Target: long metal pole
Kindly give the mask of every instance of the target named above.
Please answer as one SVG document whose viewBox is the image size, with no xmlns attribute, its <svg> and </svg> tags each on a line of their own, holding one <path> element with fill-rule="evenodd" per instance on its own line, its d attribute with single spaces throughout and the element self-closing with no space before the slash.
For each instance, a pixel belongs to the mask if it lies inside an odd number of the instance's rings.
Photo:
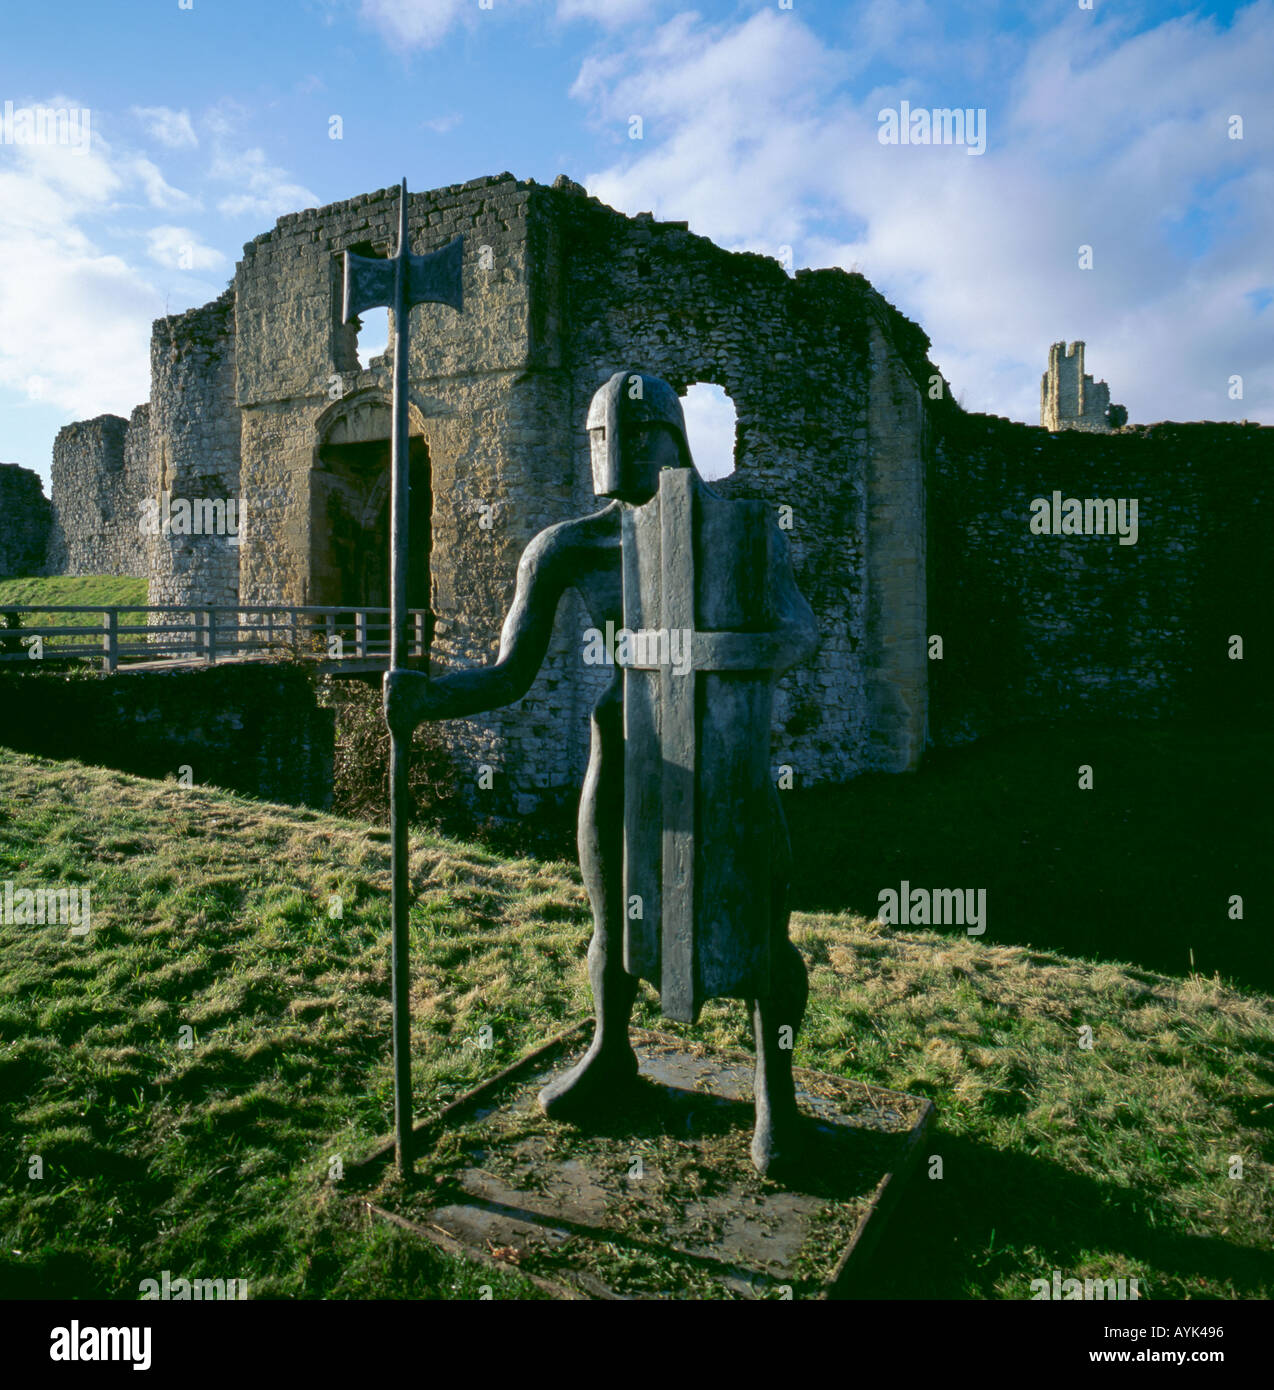
<svg viewBox="0 0 1274 1390">
<path fill-rule="evenodd" d="M 400 739 L 390 730 L 390 803 L 392 866 L 392 988 L 396 1163 L 399 1174 L 406 1181 L 413 1175 L 410 999 L 408 863 L 408 758 L 411 736 Z M 401 185 L 398 247 L 394 275 L 394 340 L 391 463 L 391 606 L 390 667 L 401 670 L 406 660 L 409 477 L 407 396 L 409 323 L 408 284 L 407 188 L 405 178 Z"/>
</svg>

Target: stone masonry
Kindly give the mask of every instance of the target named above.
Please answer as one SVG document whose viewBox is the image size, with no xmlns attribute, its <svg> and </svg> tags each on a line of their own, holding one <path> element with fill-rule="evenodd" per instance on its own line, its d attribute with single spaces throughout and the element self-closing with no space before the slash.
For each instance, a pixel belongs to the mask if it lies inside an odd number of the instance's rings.
<svg viewBox="0 0 1274 1390">
<path fill-rule="evenodd" d="M 863 772 L 913 770 L 928 743 L 958 741 L 1026 717 L 1171 714 L 1256 677 L 1260 660 L 1214 667 L 1216 631 L 1260 633 L 1251 595 L 1269 591 L 1254 542 L 1266 520 L 1274 430 L 1217 424 L 1109 431 L 1109 389 L 1083 373 L 1083 342 L 1053 345 L 1042 389 L 1042 429 L 962 412 L 928 355 L 929 339 L 857 275 L 834 269 L 788 273 L 771 257 L 725 251 L 680 223 L 621 215 L 563 176 L 551 188 L 503 174 L 411 196 L 408 220 L 412 251 L 427 254 L 463 233 L 464 314 L 433 305 L 414 310 L 409 383 L 413 606 L 432 609 L 439 670 L 492 660 L 523 548 L 545 526 L 595 510 L 584 421 L 592 391 L 621 367 L 657 373 L 682 394 L 695 382 L 720 385 L 737 409 L 735 472 L 712 485 L 727 496 L 763 498 L 775 507 L 823 639 L 818 656 L 784 676 L 775 701 L 773 765 L 791 767 L 794 786 L 841 782 Z M 152 604 L 387 604 L 390 355 L 360 363 L 356 327 L 341 324 L 342 252 L 388 255 L 397 234 L 397 188 L 286 216 L 246 246 L 229 289 L 209 305 L 155 323 L 150 408 L 67 427 L 57 440 L 52 554 L 66 572 L 147 573 Z M 459 775 L 492 812 L 520 812 L 572 794 L 583 776 L 590 705 L 610 672 L 583 664 L 587 619 L 573 596 L 561 606 L 546 666 L 518 707 L 443 726 Z M 1142 541 L 1126 548 L 1108 536 L 1034 536 L 1026 526 L 1030 501 L 1058 489 L 1089 497 L 1142 496 Z M 217 535 L 157 537 L 139 551 L 135 519 L 141 500 L 162 497 L 237 498 L 248 518 L 238 547 Z"/>
<path fill-rule="evenodd" d="M 140 501 L 147 495 L 150 476 L 148 405 L 140 405 L 128 421 L 110 414 L 64 427 L 55 438 L 51 475 L 53 512 L 45 569 L 48 574 L 133 576 L 146 577 L 149 563 L 148 544 L 140 526 Z"/>
<path fill-rule="evenodd" d="M 0 579 L 41 573 L 44 565 L 51 518 L 50 502 L 44 495 L 42 481 L 36 472 L 11 463 L 0 463 Z"/>
<path fill-rule="evenodd" d="M 825 641 L 820 658 L 785 678 L 776 705 L 775 762 L 791 765 L 797 784 L 841 780 L 863 770 L 915 767 L 924 743 L 926 674 L 913 653 L 922 649 L 924 420 L 919 381 L 928 379 L 924 336 L 857 276 L 834 270 L 787 275 L 772 258 L 726 252 L 681 225 L 619 215 L 564 178 L 551 188 L 503 175 L 411 197 L 412 250 L 425 253 L 464 233 L 465 312 L 417 309 L 410 360 L 412 433 L 419 441 L 422 497 L 428 497 L 436 661 L 443 667 L 491 660 L 523 547 L 543 527 L 594 509 L 584 422 L 590 395 L 616 368 L 631 364 L 665 377 L 680 393 L 696 382 L 715 382 L 732 397 L 738 416 L 737 471 L 719 487 L 727 495 L 764 497 L 782 510 L 801 585 L 816 610 Z M 361 368 L 339 314 L 342 250 L 388 254 L 397 214 L 396 189 L 289 216 L 247 246 L 235 278 L 235 374 L 243 493 L 251 520 L 239 557 L 241 602 L 345 602 L 358 567 L 333 554 L 333 536 L 383 529 L 389 356 Z M 493 769 L 497 804 L 527 811 L 539 796 L 573 790 L 583 774 L 589 708 L 606 673 L 583 665 L 585 618 L 572 597 L 562 609 L 547 665 L 521 707 L 450 726 L 449 736 L 466 778 Z"/>
<path fill-rule="evenodd" d="M 235 295 L 230 288 L 209 305 L 155 322 L 151 350 L 150 483 L 147 496 L 191 501 L 240 502 L 239 414 L 235 404 Z M 149 599 L 150 605 L 193 603 L 233 606 L 239 598 L 239 538 L 227 534 L 222 532 L 161 535 L 150 540 Z"/>
<path fill-rule="evenodd" d="M 931 661 L 931 741 L 955 744 L 999 730 L 1060 720 L 1246 717 L 1269 698 L 1274 676 L 1274 552 L 1266 536 L 1274 494 L 1274 429 L 1239 423 L 1155 424 L 1104 435 L 1075 431 L 1055 433 L 1003 419 L 950 411 L 942 422 L 930 474 L 929 630 L 943 639 L 942 659 Z M 1029 529 L 1031 501 L 1058 492 L 1064 497 L 1137 499 L 1139 532 L 1134 545 L 1107 534 L 1043 535 Z M 1241 660 L 1231 640 L 1242 638 Z"/>
<path fill-rule="evenodd" d="M 1063 341 L 1050 346 L 1048 367 L 1041 380 L 1041 426 L 1051 431 L 1070 429 L 1103 433 L 1112 431 L 1108 413 L 1111 405 L 1109 388 L 1104 381 L 1094 382 L 1093 376 L 1084 374 L 1084 341 L 1074 341 L 1068 348 Z"/>
</svg>

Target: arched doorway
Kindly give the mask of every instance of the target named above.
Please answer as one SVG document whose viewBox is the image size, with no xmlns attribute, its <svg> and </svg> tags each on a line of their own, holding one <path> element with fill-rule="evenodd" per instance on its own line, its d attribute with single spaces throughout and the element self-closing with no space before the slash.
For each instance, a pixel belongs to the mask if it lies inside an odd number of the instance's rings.
<svg viewBox="0 0 1274 1390">
<path fill-rule="evenodd" d="M 390 606 L 391 414 L 388 404 L 376 397 L 354 402 L 322 420 L 311 476 L 311 526 L 309 603 L 318 606 Z M 408 608 L 428 609 L 432 494 L 428 445 L 420 434 L 408 435 L 409 508 Z"/>
</svg>

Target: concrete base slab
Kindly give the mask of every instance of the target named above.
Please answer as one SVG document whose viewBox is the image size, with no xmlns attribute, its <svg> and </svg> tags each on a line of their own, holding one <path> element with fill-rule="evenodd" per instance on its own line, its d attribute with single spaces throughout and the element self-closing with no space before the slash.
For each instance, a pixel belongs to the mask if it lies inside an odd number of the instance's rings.
<svg viewBox="0 0 1274 1390">
<path fill-rule="evenodd" d="M 539 1111 L 535 1096 L 548 1079 L 569 1064 L 591 1037 L 591 1021 L 530 1056 L 417 1131 L 417 1185 L 374 1210 L 453 1250 L 514 1265 L 557 1294 L 605 1298 L 824 1298 L 844 1294 L 877 1236 L 903 1176 L 920 1155 L 920 1142 L 934 1112 L 930 1101 L 822 1073 L 797 1069 L 798 1102 L 809 1119 L 808 1153 L 796 1175 L 781 1184 L 760 1177 L 751 1165 L 752 1056 L 697 1047 L 659 1033 L 633 1029 L 642 1083 L 630 1102 L 583 1128 L 548 1120 Z"/>
</svg>

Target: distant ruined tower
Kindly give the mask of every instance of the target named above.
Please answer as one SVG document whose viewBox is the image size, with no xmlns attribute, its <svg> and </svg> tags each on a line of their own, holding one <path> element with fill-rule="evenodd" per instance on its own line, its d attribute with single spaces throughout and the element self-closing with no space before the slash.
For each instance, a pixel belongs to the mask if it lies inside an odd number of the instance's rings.
<svg viewBox="0 0 1274 1390">
<path fill-rule="evenodd" d="M 1084 373 L 1084 341 L 1075 341 L 1068 347 L 1062 342 L 1056 342 L 1050 347 L 1048 368 L 1041 381 L 1041 425 L 1051 431 L 1070 429 L 1098 432 L 1112 432 L 1110 390 L 1104 381 L 1094 382 L 1093 377 Z M 1126 413 L 1121 406 L 1115 406 L 1116 424 L 1126 420 Z"/>
</svg>

